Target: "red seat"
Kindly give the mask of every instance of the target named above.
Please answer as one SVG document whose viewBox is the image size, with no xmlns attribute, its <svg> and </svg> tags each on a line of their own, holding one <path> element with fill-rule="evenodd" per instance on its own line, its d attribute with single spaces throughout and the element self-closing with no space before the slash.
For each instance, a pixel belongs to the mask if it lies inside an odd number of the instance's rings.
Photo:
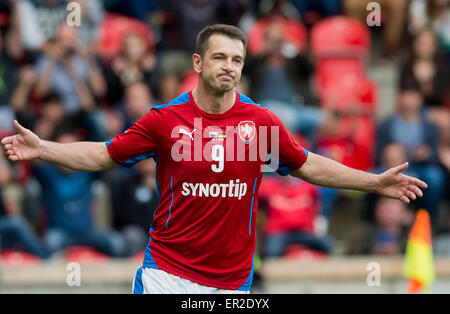
<svg viewBox="0 0 450 314">
<path fill-rule="evenodd" d="M 65 254 L 65 259 L 67 262 L 90 263 L 103 263 L 109 260 L 111 258 L 104 254 L 99 252 L 93 248 L 88 246 L 71 246 L 66 249 Z"/>
<path fill-rule="evenodd" d="M 37 256 L 32 254 L 17 250 L 5 250 L 1 253 L 0 257 L 1 263 L 4 265 L 12 266 L 21 265 L 33 265 L 38 263 L 42 260 Z"/>
<path fill-rule="evenodd" d="M 377 85 L 372 81 L 357 73 L 351 72 L 344 73 L 339 77 L 323 79 L 322 87 L 319 93 L 321 104 L 323 107 L 331 106 L 335 109 L 340 110 L 346 110 L 350 108 L 356 107 L 360 113 L 372 115 L 376 109 L 377 105 Z"/>
<path fill-rule="evenodd" d="M 183 73 L 181 82 L 179 86 L 178 93 L 179 94 L 181 94 L 190 90 L 192 90 L 196 88 L 198 83 L 198 74 L 193 70 L 187 70 Z"/>
<path fill-rule="evenodd" d="M 365 67 L 364 63 L 357 58 L 323 58 L 317 60 L 316 65 L 315 81 L 319 96 L 323 91 L 325 89 L 332 84 L 339 83 L 343 81 L 350 81 L 351 84 L 354 81 L 360 81 L 365 75 Z"/>
<path fill-rule="evenodd" d="M 343 112 L 343 118 L 339 129 L 336 135 L 338 139 L 343 139 L 347 143 L 342 151 L 342 163 L 351 167 L 363 170 L 369 170 L 373 165 L 373 157 L 375 146 L 376 127 L 375 124 L 375 112 L 377 104 L 377 87 L 373 82 L 362 77 L 352 76 L 344 77 L 340 80 L 337 80 L 326 86 L 321 96 L 321 100 L 322 106 Z"/>
<path fill-rule="evenodd" d="M 353 140 L 352 145 L 345 150 L 342 163 L 347 166 L 362 170 L 369 170 L 373 168 L 374 164 L 373 156 L 374 156 L 376 133 L 376 128 L 374 118 L 369 116 L 356 116 L 358 117 L 353 117 L 354 121 L 351 121 L 352 117 L 345 117 L 341 127 L 341 134 L 344 136 L 351 136 Z"/>
<path fill-rule="evenodd" d="M 324 19 L 314 25 L 311 31 L 311 49 L 312 53 L 316 58 L 321 57 L 331 57 L 356 56 L 364 58 L 367 57 L 370 51 L 370 34 L 367 26 L 359 20 L 342 16 L 337 16 Z"/>
<path fill-rule="evenodd" d="M 264 46 L 264 36 L 266 28 L 268 24 L 274 21 L 281 21 L 284 25 L 284 36 L 285 41 L 292 44 L 301 52 L 305 50 L 306 46 L 307 38 L 307 34 L 306 29 L 303 24 L 295 20 L 291 20 L 286 18 L 282 16 L 275 15 L 263 18 L 257 21 L 253 24 L 248 32 L 248 53 L 253 55 L 257 54 L 261 52 Z"/>
<path fill-rule="evenodd" d="M 124 36 L 131 32 L 139 33 L 146 42 L 149 50 L 154 50 L 154 39 L 152 30 L 145 23 L 138 20 L 117 14 L 108 13 L 100 25 L 99 30 L 99 43 L 98 52 L 104 61 L 108 61 L 118 53 L 119 53 L 122 46 L 122 43 Z"/>
</svg>

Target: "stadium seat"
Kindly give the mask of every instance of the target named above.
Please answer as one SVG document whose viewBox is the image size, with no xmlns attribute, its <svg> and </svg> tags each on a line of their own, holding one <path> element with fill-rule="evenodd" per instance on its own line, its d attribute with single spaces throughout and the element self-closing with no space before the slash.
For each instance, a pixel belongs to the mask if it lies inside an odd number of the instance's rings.
<svg viewBox="0 0 450 314">
<path fill-rule="evenodd" d="M 34 265 L 40 263 L 41 259 L 37 256 L 32 254 L 17 250 L 4 250 L 0 255 L 0 260 L 2 265 L 10 266 L 25 265 Z"/>
<path fill-rule="evenodd" d="M 321 144 L 325 150 L 333 149 L 340 158 L 339 162 L 351 167 L 363 170 L 370 170 L 373 166 L 373 155 L 375 147 L 375 138 L 376 134 L 375 119 L 375 114 L 377 103 L 377 86 L 371 81 L 363 77 L 357 76 L 345 76 L 340 79 L 332 80 L 322 91 L 321 98 L 321 106 L 330 109 L 338 111 L 342 113 L 342 121 L 336 133 L 336 138 L 328 139 Z"/>
<path fill-rule="evenodd" d="M 283 21 L 285 29 L 285 34 L 284 32 L 286 42 L 293 44 L 298 50 L 298 51 L 302 52 L 306 49 L 307 37 L 307 33 L 306 29 L 303 24 L 295 20 L 291 20 L 281 16 L 276 15 L 274 16 L 269 16 L 261 19 L 255 22 L 251 27 L 248 32 L 248 53 L 252 55 L 258 54 L 262 51 L 263 47 L 264 39 L 264 35 L 267 25 L 275 20 Z"/>
<path fill-rule="evenodd" d="M 351 84 L 360 80 L 365 76 L 365 65 L 357 58 L 321 58 L 316 61 L 316 65 L 315 80 L 316 88 L 319 94 L 320 95 L 324 89 L 335 83 L 338 84 L 343 81 L 349 82 Z"/>
<path fill-rule="evenodd" d="M 182 75 L 181 83 L 180 83 L 179 87 L 178 94 L 181 94 L 190 90 L 194 90 L 197 86 L 198 80 L 198 74 L 193 70 L 186 70 Z"/>
<path fill-rule="evenodd" d="M 343 72 L 339 77 L 337 73 L 335 73 L 329 76 L 323 75 L 321 88 L 319 90 L 319 95 L 321 106 L 326 107 L 332 106 L 336 110 L 344 111 L 350 109 L 356 109 L 363 114 L 373 115 L 377 107 L 378 98 L 377 100 L 378 87 L 374 82 L 355 72 Z"/>
<path fill-rule="evenodd" d="M 103 263 L 111 259 L 110 257 L 104 254 L 99 252 L 93 248 L 88 246 L 70 246 L 65 251 L 65 260 L 68 262 L 89 263 L 92 264 Z"/>
<path fill-rule="evenodd" d="M 346 57 L 350 56 L 363 58 L 364 59 L 369 55 L 370 47 L 370 34 L 367 26 L 357 19 L 341 16 L 337 16 L 324 19 L 314 25 L 311 31 L 311 49 L 313 56 L 317 58 L 326 57 Z"/>
<path fill-rule="evenodd" d="M 117 14 L 107 13 L 99 27 L 99 42 L 98 53 L 103 60 L 107 62 L 118 53 L 120 52 L 124 36 L 131 32 L 135 32 L 142 36 L 147 43 L 148 49 L 153 50 L 154 48 L 154 39 L 152 30 L 145 23 L 138 20 Z"/>
</svg>

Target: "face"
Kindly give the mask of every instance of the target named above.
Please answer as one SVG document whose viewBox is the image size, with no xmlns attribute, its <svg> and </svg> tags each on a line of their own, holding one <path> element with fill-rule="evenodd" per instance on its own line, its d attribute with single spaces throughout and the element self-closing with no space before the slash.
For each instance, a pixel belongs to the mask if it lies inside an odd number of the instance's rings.
<svg viewBox="0 0 450 314">
<path fill-rule="evenodd" d="M 415 91 L 411 90 L 407 90 L 402 92 L 401 93 L 398 97 L 398 108 L 403 112 L 419 112 L 422 105 L 423 100 L 421 94 Z"/>
<path fill-rule="evenodd" d="M 421 58 L 432 58 L 436 52 L 437 50 L 437 44 L 435 36 L 431 31 L 424 31 L 415 39 L 414 44 L 414 50 L 417 55 Z"/>
<path fill-rule="evenodd" d="M 136 119 L 142 117 L 149 110 L 152 99 L 149 90 L 145 84 L 140 83 L 136 83 L 127 87 L 126 94 L 126 108 L 127 114 L 131 117 Z"/>
<path fill-rule="evenodd" d="M 377 224 L 381 227 L 388 227 L 386 228 L 402 225 L 406 211 L 405 207 L 400 201 L 386 198 L 382 198 L 377 204 L 375 210 L 375 217 Z"/>
<path fill-rule="evenodd" d="M 65 47 L 75 47 L 78 43 L 78 33 L 76 28 L 68 26 L 66 23 L 62 23 L 59 27 L 58 30 L 57 37 L 60 44 Z"/>
<path fill-rule="evenodd" d="M 139 35 L 135 34 L 130 34 L 125 38 L 124 45 L 124 52 L 127 57 L 133 61 L 137 61 L 139 60 L 144 56 L 146 48 L 144 43 L 142 39 Z"/>
<path fill-rule="evenodd" d="M 210 37 L 208 41 L 208 48 L 205 52 L 203 57 L 197 54 L 194 54 L 193 59 L 195 71 L 200 74 L 200 79 L 213 90 L 218 93 L 224 93 L 234 89 L 238 83 L 240 79 L 244 63 L 244 44 L 239 40 L 230 38 L 223 35 L 215 34 Z"/>
</svg>

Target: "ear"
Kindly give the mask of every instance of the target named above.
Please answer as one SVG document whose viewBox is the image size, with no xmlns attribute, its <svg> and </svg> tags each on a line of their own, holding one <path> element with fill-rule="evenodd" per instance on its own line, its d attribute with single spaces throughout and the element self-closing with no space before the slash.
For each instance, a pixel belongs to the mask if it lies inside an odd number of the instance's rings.
<svg viewBox="0 0 450 314">
<path fill-rule="evenodd" d="M 200 74 L 201 70 L 201 56 L 199 54 L 195 53 L 192 56 L 193 63 L 193 67 L 196 73 Z"/>
</svg>

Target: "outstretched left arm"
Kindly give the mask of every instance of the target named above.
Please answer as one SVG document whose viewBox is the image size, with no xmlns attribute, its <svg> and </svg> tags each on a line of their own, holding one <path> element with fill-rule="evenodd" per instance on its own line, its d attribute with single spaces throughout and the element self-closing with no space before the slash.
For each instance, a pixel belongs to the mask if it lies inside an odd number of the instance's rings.
<svg viewBox="0 0 450 314">
<path fill-rule="evenodd" d="M 358 190 L 360 191 L 377 193 L 392 198 L 398 199 L 406 203 L 410 203 L 410 199 L 414 200 L 418 197 L 424 196 L 420 188 L 427 188 L 427 184 L 419 179 L 401 174 L 408 166 L 408 162 L 390 169 L 378 175 L 350 168 L 328 158 L 309 152 L 308 157 L 304 164 L 298 169 L 290 174 L 313 184 L 332 188 Z"/>
</svg>

